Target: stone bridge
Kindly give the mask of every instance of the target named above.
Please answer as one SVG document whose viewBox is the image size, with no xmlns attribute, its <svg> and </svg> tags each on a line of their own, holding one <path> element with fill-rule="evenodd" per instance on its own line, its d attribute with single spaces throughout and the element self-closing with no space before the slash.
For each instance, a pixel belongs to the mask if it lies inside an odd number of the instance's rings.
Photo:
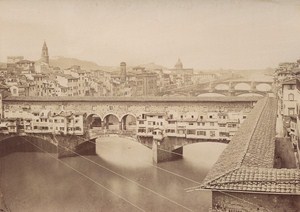
<svg viewBox="0 0 300 212">
<path fill-rule="evenodd" d="M 229 144 L 229 140 L 215 139 L 193 139 L 189 138 L 171 137 L 167 137 L 161 140 L 157 140 L 152 137 L 136 136 L 136 132 L 127 130 L 89 130 L 89 138 L 92 140 L 100 139 L 104 137 L 119 137 L 128 139 L 141 144 L 147 147 L 152 150 L 153 154 L 153 159 L 156 163 L 161 162 L 182 158 L 183 151 L 183 147 L 186 145 L 203 142 L 213 142 Z"/>
<path fill-rule="evenodd" d="M 210 83 L 209 88 L 209 89 L 214 90 L 216 90 L 218 86 L 223 85 L 227 87 L 229 91 L 230 90 L 242 90 L 238 88 L 241 86 L 247 87 L 246 88 L 245 90 L 258 91 L 265 91 L 261 89 L 259 88 L 262 84 L 263 85 L 267 86 L 267 89 L 264 90 L 267 91 L 272 91 L 273 85 L 273 81 L 260 81 L 242 80 L 230 80 L 232 81 L 227 81 L 212 83 Z"/>
<path fill-rule="evenodd" d="M 81 112 L 86 114 L 85 119 L 85 132 L 88 132 L 92 124 L 94 125 L 93 129 L 97 131 L 96 135 L 88 133 L 82 136 L 66 135 L 45 135 L 39 134 L 38 139 L 31 135 L 25 135 L 34 139 L 46 140 L 51 144 L 57 146 L 59 157 L 68 156 L 74 156 L 72 152 L 65 151 L 62 147 L 70 148 L 73 151 L 77 150 L 81 152 L 87 149 L 95 153 L 95 142 L 92 148 L 90 140 L 95 141 L 96 138 L 109 135 L 126 136 L 150 148 L 154 151 L 153 155 L 156 162 L 168 160 L 182 154 L 182 146 L 197 142 L 229 142 L 227 141 L 219 141 L 204 139 L 172 138 L 163 139 L 163 142 L 153 141 L 153 137 L 137 137 L 127 120 L 129 116 L 135 123 L 142 114 L 149 113 L 166 113 L 170 111 L 184 112 L 215 111 L 230 111 L 232 112 L 251 111 L 255 103 L 261 98 L 255 97 L 215 97 L 195 98 L 191 97 L 187 98 L 165 98 L 161 97 L 143 98 L 116 98 L 99 98 L 83 97 L 79 98 L 71 97 L 40 98 L 28 97 L 9 97 L 2 100 L 3 108 L 3 115 L 5 118 L 8 113 L 19 111 L 23 111 L 23 116 L 28 112 L 48 110 L 58 114 L 63 111 Z M 4 135 L 3 139 L 7 140 Z"/>
<path fill-rule="evenodd" d="M 226 80 L 224 81 L 220 80 L 211 82 L 204 84 L 201 85 L 201 87 L 194 87 L 187 91 L 171 91 L 167 94 L 169 95 L 180 96 L 197 96 L 205 94 L 209 94 L 213 93 L 218 94 L 225 96 L 239 96 L 245 94 L 250 94 L 248 93 L 257 94 L 262 96 L 266 96 L 268 93 L 272 93 L 274 88 L 273 81 L 258 81 L 244 80 L 240 79 L 242 80 Z"/>
<path fill-rule="evenodd" d="M 49 97 L 45 98 L 39 97 L 8 97 L 2 100 L 3 113 L 3 117 L 11 111 L 23 111 L 27 112 L 47 110 L 58 113 L 65 111 L 79 112 L 86 113 L 88 118 L 93 115 L 97 115 L 101 120 L 105 120 L 109 116 L 114 116 L 120 123 L 126 116 L 131 115 L 136 118 L 146 113 L 166 113 L 170 111 L 182 112 L 215 111 L 224 111 L 239 112 L 246 109 L 251 109 L 256 102 L 261 98 L 257 97 L 180 97 L 149 97 L 145 98 L 141 97 L 105 97 L 101 98 L 81 97 Z"/>
<path fill-rule="evenodd" d="M 38 152 L 42 151 L 50 153 L 57 154 L 58 158 L 77 156 L 77 154 L 84 155 L 92 155 L 96 154 L 95 147 L 95 140 L 87 138 L 83 136 L 65 135 L 41 134 L 17 133 L 15 134 L 0 134 L 0 157 L 2 157 L 15 152 Z"/>
</svg>

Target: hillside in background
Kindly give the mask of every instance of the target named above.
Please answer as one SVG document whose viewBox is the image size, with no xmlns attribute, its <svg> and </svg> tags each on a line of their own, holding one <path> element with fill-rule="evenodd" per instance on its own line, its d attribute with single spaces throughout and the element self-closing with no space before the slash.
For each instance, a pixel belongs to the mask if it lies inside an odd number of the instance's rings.
<svg viewBox="0 0 300 212">
<path fill-rule="evenodd" d="M 114 67 L 102 66 L 100 66 L 94 62 L 77 59 L 73 58 L 58 57 L 54 57 L 50 59 L 50 65 L 51 65 L 55 67 L 60 67 L 61 69 L 65 69 L 75 65 L 82 66 L 80 67 L 84 70 L 98 70 L 96 69 L 105 70 L 110 70 L 114 69 Z"/>
<path fill-rule="evenodd" d="M 51 65 L 55 67 L 60 67 L 61 69 L 65 69 L 70 67 L 74 65 L 79 65 L 84 70 L 97 70 L 97 69 L 101 70 L 110 71 L 114 71 L 119 70 L 119 66 L 101 66 L 94 62 L 82 60 L 74 58 L 58 57 L 52 57 L 54 58 L 50 58 L 50 65 Z M 132 69 L 133 67 L 138 66 L 144 67 L 148 70 L 152 70 L 159 69 L 166 70 L 167 68 L 161 65 L 160 65 L 153 63 L 149 63 L 145 64 L 135 65 L 129 64 L 132 66 L 128 66 L 128 63 L 127 66 L 128 70 Z"/>
<path fill-rule="evenodd" d="M 161 65 L 156 64 L 152 62 L 153 63 L 142 64 L 138 66 L 144 67 L 149 70 L 161 69 L 164 70 L 169 69 Z"/>
</svg>

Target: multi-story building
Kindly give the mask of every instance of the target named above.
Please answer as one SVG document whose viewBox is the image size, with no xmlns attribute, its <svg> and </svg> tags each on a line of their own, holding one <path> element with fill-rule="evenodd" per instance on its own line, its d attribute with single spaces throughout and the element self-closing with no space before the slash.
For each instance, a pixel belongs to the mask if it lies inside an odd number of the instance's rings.
<svg viewBox="0 0 300 212">
<path fill-rule="evenodd" d="M 87 95 L 89 88 L 88 89 L 87 75 L 85 70 L 82 70 L 80 66 L 73 66 L 69 68 L 65 70 L 64 69 L 64 74 L 73 76 L 73 77 L 78 79 L 78 89 L 77 87 L 78 92 L 78 96 L 83 96 Z"/>
<path fill-rule="evenodd" d="M 42 74 L 32 74 L 29 80 L 29 96 L 46 96 L 46 92 L 45 94 L 43 90 L 44 84 L 45 79 L 46 81 L 46 75 Z"/>
<path fill-rule="evenodd" d="M 296 114 L 296 112 L 297 102 L 300 101 L 300 83 L 299 79 L 294 78 L 283 82 L 281 88 L 279 92 L 279 96 L 281 101 L 280 103 L 281 107 L 281 112 L 283 116 L 297 115 Z"/>
<path fill-rule="evenodd" d="M 300 141 L 300 83 L 299 79 L 300 75 L 300 71 L 299 67 L 300 61 L 299 59 L 296 63 L 283 63 L 279 64 L 279 68 L 275 72 L 274 80 L 277 87 L 278 105 L 278 109 L 279 117 L 282 118 L 280 126 L 282 125 L 283 130 L 281 136 L 285 136 L 290 137 L 291 142 L 293 146 L 298 163 L 299 163 L 300 159 L 299 151 Z"/>
<path fill-rule="evenodd" d="M 16 67 L 16 63 L 25 59 L 24 58 L 23 56 L 8 56 L 7 59 L 7 71 L 8 73 L 15 72 Z"/>
<path fill-rule="evenodd" d="M 15 69 L 18 73 L 24 74 L 28 74 L 35 73 L 35 62 L 27 60 L 22 60 L 15 63 L 16 64 Z"/>
<path fill-rule="evenodd" d="M 142 114 L 137 120 L 137 135 L 142 136 L 152 137 L 153 135 L 153 130 L 157 128 L 162 129 L 163 131 L 165 124 L 166 126 L 165 114 L 163 113 L 144 113 L 146 114 Z"/>
<path fill-rule="evenodd" d="M 84 135 L 84 125 L 86 114 L 77 112 L 67 111 L 54 112 L 47 110 L 38 111 L 34 111 L 28 112 L 25 107 L 17 111 L 4 110 L 4 119 L 1 120 L 2 125 L 4 123 L 8 127 L 8 131 L 15 133 L 20 130 L 26 133 L 42 133 L 61 134 Z"/>
<path fill-rule="evenodd" d="M 152 72 L 142 71 L 142 72 L 135 75 L 136 79 L 136 91 L 135 95 L 138 96 L 153 96 L 158 92 L 158 88 L 157 83 L 158 79 L 157 74 Z"/>
<path fill-rule="evenodd" d="M 59 85 L 60 85 L 67 88 L 67 96 L 78 96 L 78 84 L 79 78 L 71 75 L 63 74 L 58 74 L 56 77 L 56 79 Z"/>
<path fill-rule="evenodd" d="M 137 135 L 140 136 L 152 137 L 154 135 L 152 133 L 154 129 L 160 129 L 163 133 L 164 136 L 174 137 L 178 137 L 194 139 L 213 139 L 230 140 L 235 133 L 246 118 L 246 115 L 242 113 L 226 112 L 191 112 L 181 113 L 169 112 L 168 114 L 160 113 L 146 113 L 141 115 L 137 120 Z"/>
</svg>

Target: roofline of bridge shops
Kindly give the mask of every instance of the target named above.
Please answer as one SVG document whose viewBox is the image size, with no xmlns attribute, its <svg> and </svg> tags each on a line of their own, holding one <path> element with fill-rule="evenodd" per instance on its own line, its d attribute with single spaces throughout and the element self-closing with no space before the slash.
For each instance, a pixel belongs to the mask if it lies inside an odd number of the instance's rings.
<svg viewBox="0 0 300 212">
<path fill-rule="evenodd" d="M 219 192 L 238 193 L 244 193 L 262 194 L 266 194 L 283 195 L 292 195 L 299 196 L 299 193 L 294 193 L 296 192 L 291 193 L 287 193 L 273 192 L 256 191 L 244 190 L 238 190 L 222 189 L 218 189 L 202 188 L 195 188 L 191 187 L 193 188 L 186 188 L 185 190 L 186 192 L 201 191 Z"/>
<path fill-rule="evenodd" d="M 155 96 L 151 97 L 87 97 L 89 96 L 81 97 L 73 97 L 69 96 L 65 97 L 64 96 L 54 97 L 31 97 L 27 96 L 23 97 L 16 97 L 8 96 L 10 97 L 3 98 L 3 102 L 195 102 L 223 102 L 256 102 L 263 97 L 256 96 L 242 97 L 233 97 L 235 96 L 229 97 L 159 97 Z"/>
</svg>

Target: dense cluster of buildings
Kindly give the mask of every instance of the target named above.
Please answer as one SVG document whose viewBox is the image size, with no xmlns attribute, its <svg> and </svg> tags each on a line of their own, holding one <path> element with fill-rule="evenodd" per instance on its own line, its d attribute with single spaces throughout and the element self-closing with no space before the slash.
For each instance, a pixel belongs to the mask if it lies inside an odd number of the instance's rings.
<svg viewBox="0 0 300 212">
<path fill-rule="evenodd" d="M 299 150 L 300 152 L 300 59 L 296 62 L 292 63 L 280 63 L 279 66 L 275 72 L 274 80 L 277 85 L 278 105 L 279 114 L 282 118 L 284 131 L 283 130 L 283 135 L 291 138 L 292 145 L 293 145 L 295 153 L 300 162 Z"/>
<path fill-rule="evenodd" d="M 83 135 L 85 132 L 85 122 L 86 114 L 84 113 L 67 111 L 53 112 L 48 110 L 36 111 L 27 111 L 25 107 L 21 110 L 17 111 L 3 111 L 5 117 L 1 119 L 0 132 L 6 134 L 22 133 L 61 134 L 68 135 L 66 134 L 75 135 Z"/>
<path fill-rule="evenodd" d="M 48 48 L 45 41 L 42 48 L 41 58 L 37 61 L 26 60 L 23 56 L 8 56 L 6 67 L 0 68 L 0 90 L 4 95 L 21 96 L 154 96 L 166 89 L 183 87 L 187 85 L 196 84 L 204 81 L 216 79 L 217 75 L 206 73 L 194 73 L 193 69 L 188 68 L 184 68 L 180 58 L 173 69 L 152 68 L 149 70 L 144 67 L 127 67 L 125 62 L 120 62 L 120 67 L 113 70 L 83 70 L 80 66 L 74 65 L 65 69 L 58 67 L 51 66 L 49 58 Z"/>
<path fill-rule="evenodd" d="M 160 113 L 148 113 L 144 114 L 137 119 L 137 135 L 140 136 L 152 137 L 160 131 L 162 138 L 167 136 L 170 137 L 175 137 L 193 139 L 218 140 L 230 141 L 231 138 L 235 133 L 246 118 L 248 113 L 242 112 L 214 111 L 206 112 L 187 112 L 186 113 L 170 112 L 168 114 Z"/>
</svg>

